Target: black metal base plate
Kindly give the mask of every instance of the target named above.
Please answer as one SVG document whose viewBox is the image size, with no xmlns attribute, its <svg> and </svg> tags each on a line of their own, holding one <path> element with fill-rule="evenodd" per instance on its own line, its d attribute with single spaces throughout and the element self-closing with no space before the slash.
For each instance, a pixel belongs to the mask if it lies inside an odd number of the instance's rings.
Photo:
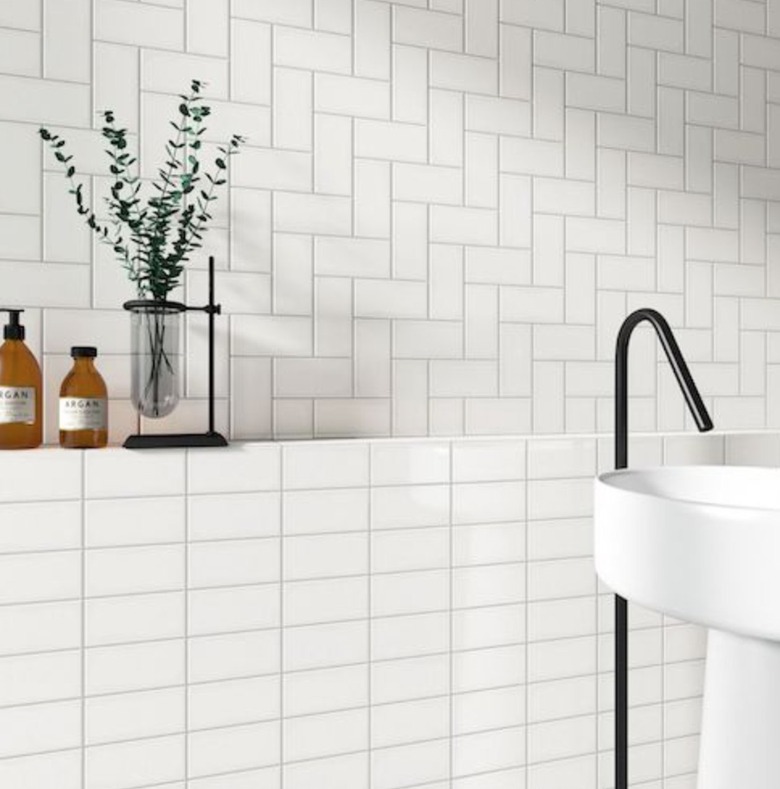
<svg viewBox="0 0 780 789">
<path fill-rule="evenodd" d="M 123 446 L 128 449 L 180 448 L 185 447 L 224 447 L 228 445 L 227 440 L 218 432 L 208 432 L 197 434 L 163 434 L 131 435 L 125 441 Z"/>
</svg>

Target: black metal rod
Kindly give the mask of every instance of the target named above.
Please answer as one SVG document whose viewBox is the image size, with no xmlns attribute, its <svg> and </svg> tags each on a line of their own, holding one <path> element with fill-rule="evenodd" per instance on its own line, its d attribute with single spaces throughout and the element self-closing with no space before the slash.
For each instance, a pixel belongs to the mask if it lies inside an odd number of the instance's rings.
<svg viewBox="0 0 780 789">
<path fill-rule="evenodd" d="M 209 256 L 208 309 L 208 342 L 209 348 L 208 355 L 208 433 L 215 433 L 215 315 L 217 311 L 215 303 L 215 265 L 214 256 Z"/>
<path fill-rule="evenodd" d="M 711 430 L 713 423 L 669 325 L 665 318 L 656 310 L 645 308 L 631 313 L 622 324 L 617 338 L 615 360 L 615 469 L 628 468 L 628 360 L 629 342 L 633 331 L 640 322 L 647 321 L 652 325 L 662 346 L 699 431 L 704 432 Z M 621 595 L 615 595 L 615 789 L 628 789 L 628 603 Z"/>
</svg>

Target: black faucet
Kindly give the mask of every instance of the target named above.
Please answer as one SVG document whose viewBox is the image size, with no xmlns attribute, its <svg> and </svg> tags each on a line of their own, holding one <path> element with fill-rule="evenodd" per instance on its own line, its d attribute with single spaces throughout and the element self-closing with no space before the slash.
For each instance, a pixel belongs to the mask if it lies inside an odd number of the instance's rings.
<svg viewBox="0 0 780 789">
<path fill-rule="evenodd" d="M 699 431 L 704 432 L 713 429 L 713 424 L 668 322 L 658 311 L 644 307 L 632 313 L 624 320 L 617 337 L 615 361 L 615 469 L 623 469 L 628 467 L 628 358 L 629 342 L 634 328 L 643 321 L 648 321 L 654 328 L 676 378 Z M 627 600 L 615 594 L 615 789 L 628 789 L 628 613 Z"/>
</svg>

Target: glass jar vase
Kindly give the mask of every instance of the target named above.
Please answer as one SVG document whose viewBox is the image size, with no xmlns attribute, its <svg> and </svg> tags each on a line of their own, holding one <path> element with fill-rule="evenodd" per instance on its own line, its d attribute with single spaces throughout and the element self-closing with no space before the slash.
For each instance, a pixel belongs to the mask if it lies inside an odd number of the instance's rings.
<svg viewBox="0 0 780 789">
<path fill-rule="evenodd" d="M 181 316 L 186 310 L 186 306 L 178 302 L 147 300 L 137 300 L 124 303 L 124 308 L 131 313 L 131 395 L 132 401 L 139 414 L 145 418 L 156 419 L 169 415 L 178 404 L 182 392 L 181 370 L 182 346 Z"/>
</svg>

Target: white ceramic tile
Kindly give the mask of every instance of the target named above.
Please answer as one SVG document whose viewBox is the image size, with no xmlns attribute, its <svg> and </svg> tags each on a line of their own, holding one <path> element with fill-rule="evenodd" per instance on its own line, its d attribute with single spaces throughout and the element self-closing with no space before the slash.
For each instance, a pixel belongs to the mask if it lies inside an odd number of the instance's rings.
<svg viewBox="0 0 780 789">
<path fill-rule="evenodd" d="M 386 660 L 417 656 L 438 654 L 448 650 L 450 643 L 450 628 L 448 613 L 412 614 L 376 619 L 371 622 L 371 657 L 376 660 Z"/>
<path fill-rule="evenodd" d="M 184 585 L 184 547 L 180 545 L 165 545 L 165 546 L 131 547 L 90 550 L 87 554 L 85 566 L 85 594 L 91 597 L 107 596 L 182 589 Z"/>
<path fill-rule="evenodd" d="M 328 488 L 333 487 L 354 487 L 366 485 L 368 481 L 368 447 L 357 444 L 348 445 L 339 443 L 327 445 L 305 444 L 285 447 L 283 461 L 284 489 Z"/>
<path fill-rule="evenodd" d="M 452 649 L 459 651 L 486 649 L 504 645 L 520 644 L 524 642 L 526 624 L 525 609 L 522 604 L 504 604 L 502 605 L 461 610 L 453 615 Z"/>
<path fill-rule="evenodd" d="M 372 576 L 371 607 L 371 616 L 392 616 L 445 610 L 449 604 L 449 578 L 446 570 L 425 570 L 383 575 Z"/>
<path fill-rule="evenodd" d="M 159 782 L 175 780 L 181 777 L 181 766 L 185 747 L 183 734 L 178 736 L 93 747 L 86 751 L 86 769 L 87 785 L 94 788 L 101 785 L 114 786 L 123 786 L 126 781 L 145 782 Z"/>
<path fill-rule="evenodd" d="M 384 705 L 374 708 L 371 723 L 372 745 L 377 748 L 441 738 L 447 736 L 449 725 L 449 700 L 445 698 L 438 698 Z"/>
<path fill-rule="evenodd" d="M 529 478 L 534 479 L 557 477 L 572 477 L 577 476 L 590 477 L 594 475 L 596 470 L 596 445 L 594 441 L 586 439 L 573 439 L 557 441 L 534 441 L 529 443 Z"/>
<path fill-rule="evenodd" d="M 459 736 L 454 743 L 454 754 L 453 771 L 455 775 L 463 775 L 500 769 L 523 764 L 525 760 L 526 735 L 524 727 L 516 727 L 497 731 Z"/>
<path fill-rule="evenodd" d="M 351 52 L 350 39 L 346 36 L 320 32 L 312 32 L 291 28 L 279 27 L 275 29 L 274 42 L 275 61 L 279 65 L 343 73 L 349 73 L 351 69 Z"/>
<path fill-rule="evenodd" d="M 185 726 L 185 692 L 183 688 L 166 689 L 104 696 L 87 699 L 85 707 L 86 740 L 88 745 L 92 745 L 117 741 L 174 734 L 183 731 Z"/>
<path fill-rule="evenodd" d="M 2 682 L 2 692 L 0 692 L 0 702 L 4 706 L 10 706 L 71 699 L 76 698 L 81 692 L 81 660 L 78 650 L 63 652 L 6 657 L 0 659 L 0 678 Z"/>
<path fill-rule="evenodd" d="M 372 528 L 377 529 L 445 525 L 449 523 L 450 507 L 449 487 L 441 485 L 415 485 L 372 489 Z"/>
<path fill-rule="evenodd" d="M 185 519 L 185 500 L 181 497 L 111 499 L 88 501 L 85 506 L 85 545 L 91 548 L 179 542 L 184 541 Z"/>
<path fill-rule="evenodd" d="M 85 641 L 88 646 L 96 646 L 182 637 L 185 633 L 184 613 L 186 609 L 183 592 L 169 592 L 144 595 L 136 595 L 87 600 L 85 604 Z"/>
<path fill-rule="evenodd" d="M 288 715 L 302 715 L 344 708 L 353 708 L 367 704 L 368 694 L 368 671 L 362 666 L 315 670 L 290 674 L 286 675 L 284 681 L 284 707 Z"/>
<path fill-rule="evenodd" d="M 450 474 L 449 463 L 450 450 L 448 445 L 443 443 L 414 442 L 390 442 L 372 444 L 371 467 L 372 485 L 391 485 L 447 482 Z"/>
<path fill-rule="evenodd" d="M 285 585 L 283 618 L 287 627 L 366 618 L 368 614 L 369 581 L 364 577 L 289 582 Z"/>
<path fill-rule="evenodd" d="M 306 27 L 312 27 L 312 5 L 304 0 L 292 0 L 288 2 L 281 2 L 277 0 L 237 0 L 233 9 L 234 15 L 240 18 L 260 20 L 285 25 L 292 25 Z"/>
<path fill-rule="evenodd" d="M 3 733 L 2 755 L 6 757 L 23 755 L 37 752 L 63 750 L 77 747 L 80 739 L 81 721 L 80 703 L 76 701 L 63 702 L 10 708 L 0 711 L 0 729 Z"/>
<path fill-rule="evenodd" d="M 78 454 L 55 450 L 48 450 L 44 452 L 32 453 L 16 453 L 13 463 L 9 463 L 5 471 L 3 484 L 0 488 L 0 501 L 15 502 L 76 499 L 81 495 L 81 459 Z M 40 479 L 47 479 L 46 487 L 40 485 Z"/>
<path fill-rule="evenodd" d="M 449 528 L 444 527 L 407 530 L 394 530 L 379 532 L 372 535 L 371 544 L 372 556 L 371 567 L 372 573 L 393 572 L 431 568 L 445 567 L 449 564 L 450 548 Z"/>
<path fill-rule="evenodd" d="M 270 628 L 278 626 L 281 617 L 280 592 L 279 586 L 271 583 L 258 586 L 244 586 L 193 590 L 188 594 L 189 610 L 188 632 L 193 635 L 204 635 Z"/>
<path fill-rule="evenodd" d="M 372 777 L 377 787 L 385 788 L 404 784 L 408 782 L 421 780 L 430 785 L 437 785 L 432 782 L 443 779 L 447 776 L 449 761 L 449 753 L 445 741 L 432 741 L 427 743 L 399 746 L 378 751 L 372 766 Z"/>
<path fill-rule="evenodd" d="M 189 724 L 194 730 L 238 725 L 263 720 L 271 720 L 278 717 L 280 701 L 279 677 L 272 676 L 197 685 L 190 687 L 188 697 Z"/>
<path fill-rule="evenodd" d="M 271 538 L 266 539 L 205 542 L 191 545 L 189 551 L 189 583 L 192 588 L 198 588 L 265 583 L 278 580 L 280 569 L 279 557 L 280 551 L 278 539 Z"/>
<path fill-rule="evenodd" d="M 60 783 L 64 789 L 78 789 L 82 784 L 81 754 L 77 750 L 72 750 L 40 756 L 22 757 L 7 759 L 0 766 L 0 774 L 4 780 L 18 784 L 25 782 L 38 782 L 44 786 L 47 782 L 56 781 Z"/>
<path fill-rule="evenodd" d="M 283 572 L 285 580 L 300 580 L 309 578 L 357 575 L 367 572 L 368 566 L 367 550 L 368 540 L 366 534 L 340 534 L 293 536 L 285 538 L 283 552 Z"/>
<path fill-rule="evenodd" d="M 312 669 L 321 669 L 364 662 L 368 659 L 368 626 L 366 622 L 344 622 L 346 623 L 325 624 L 286 629 L 284 633 L 284 668 L 288 671 Z"/>
<path fill-rule="evenodd" d="M 219 494 L 191 496 L 187 499 L 187 526 L 189 539 L 193 541 L 269 537 L 280 533 L 281 509 L 280 494 L 276 492 L 245 493 Z M 223 517 L 226 512 L 230 513 L 229 520 Z"/>
<path fill-rule="evenodd" d="M 374 703 L 381 704 L 418 698 L 426 698 L 448 694 L 449 673 L 444 656 L 427 656 L 400 660 L 396 660 L 379 663 L 372 675 L 372 690 Z"/>
<path fill-rule="evenodd" d="M 220 493 L 265 490 L 275 490 L 279 488 L 279 448 L 270 445 L 256 444 L 238 444 L 216 452 L 205 450 L 189 450 L 188 455 L 188 492 L 193 493 Z"/>
<path fill-rule="evenodd" d="M 69 550 L 26 554 L 0 556 L 0 603 L 20 603 L 74 599 L 81 594 L 81 559 L 78 551 Z"/>
<path fill-rule="evenodd" d="M 250 677 L 278 672 L 280 667 L 279 633 L 272 631 L 206 636 L 192 639 L 189 644 L 189 682 L 196 683 Z"/>
<path fill-rule="evenodd" d="M 328 757 L 290 765 L 285 768 L 285 779 L 292 789 L 304 789 L 317 780 L 331 781 L 333 785 L 350 789 L 357 789 L 365 779 L 369 769 L 367 753 L 358 753 L 344 756 Z"/>
<path fill-rule="evenodd" d="M 183 42 L 182 10 L 178 9 L 123 2 L 122 0 L 108 0 L 97 9 L 95 24 L 95 33 L 101 40 L 132 45 L 143 43 L 163 49 L 181 50 Z"/>
<path fill-rule="evenodd" d="M 184 680 L 184 640 L 172 640 L 154 643 L 92 648 L 86 652 L 86 667 L 87 677 L 85 691 L 88 695 L 96 695 L 165 687 L 182 684 Z"/>
<path fill-rule="evenodd" d="M 453 607 L 458 608 L 467 608 L 491 605 L 500 605 L 522 601 L 526 594 L 526 570 L 523 562 L 490 567 L 459 568 L 453 572 Z"/>
<path fill-rule="evenodd" d="M 491 482 L 483 483 L 460 484 L 453 486 L 452 518 L 454 524 L 511 521 L 517 521 L 525 518 L 526 511 L 525 507 L 526 501 L 525 486 L 524 482 Z"/>
<path fill-rule="evenodd" d="M 81 640 L 81 607 L 78 601 L 52 603 L 9 605 L 0 608 L 0 622 L 5 634 L 2 649 L 4 655 L 79 648 Z"/>
<path fill-rule="evenodd" d="M 11 553 L 44 550 L 73 549 L 81 547 L 81 508 L 79 502 L 73 502 L 9 504 L 0 506 L 0 553 Z"/>
<path fill-rule="evenodd" d="M 578 517 L 590 515 L 592 511 L 592 478 L 566 480 L 544 480 L 528 482 L 528 519 L 533 520 L 566 517 Z"/>
<path fill-rule="evenodd" d="M 525 443 L 520 441 L 499 441 L 491 442 L 470 441 L 453 443 L 453 479 L 457 482 L 479 482 L 497 480 L 522 479 L 525 475 Z"/>
<path fill-rule="evenodd" d="M 359 751 L 367 747 L 368 717 L 368 709 L 358 709 L 341 712 L 333 712 L 287 719 L 284 725 L 284 759 L 291 762 L 314 758 Z"/>
<path fill-rule="evenodd" d="M 130 496 L 180 495 L 184 493 L 185 485 L 184 451 L 170 450 L 157 451 L 152 454 L 144 452 L 110 448 L 98 453 L 85 456 L 85 493 L 88 498 L 111 498 Z"/>
</svg>

